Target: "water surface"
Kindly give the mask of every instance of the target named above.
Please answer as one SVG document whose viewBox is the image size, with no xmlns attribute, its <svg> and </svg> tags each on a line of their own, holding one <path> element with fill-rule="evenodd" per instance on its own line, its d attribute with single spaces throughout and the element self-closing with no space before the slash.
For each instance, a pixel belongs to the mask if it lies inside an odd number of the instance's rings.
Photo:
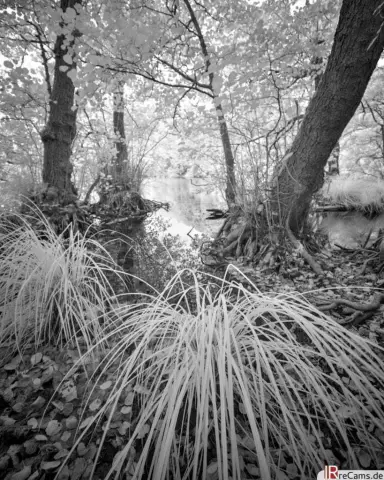
<svg viewBox="0 0 384 480">
<path fill-rule="evenodd" d="M 187 234 L 191 231 L 191 235 L 198 233 L 205 233 L 212 236 L 220 227 L 222 220 L 206 221 L 208 214 L 205 209 L 214 208 L 226 208 L 225 202 L 220 191 L 212 186 L 205 179 L 191 178 L 157 178 L 146 180 L 142 190 L 142 197 L 170 204 L 170 209 L 167 213 L 165 210 L 160 210 L 156 215 L 171 222 L 170 233 L 180 235 L 184 238 L 188 238 Z"/>
</svg>

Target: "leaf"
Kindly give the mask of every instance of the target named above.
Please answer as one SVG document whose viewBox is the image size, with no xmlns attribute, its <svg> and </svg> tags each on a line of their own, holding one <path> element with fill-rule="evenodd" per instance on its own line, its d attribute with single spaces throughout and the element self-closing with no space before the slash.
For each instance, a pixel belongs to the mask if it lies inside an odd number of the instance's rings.
<svg viewBox="0 0 384 480">
<path fill-rule="evenodd" d="M 65 11 L 65 15 L 66 19 L 71 20 L 75 19 L 77 14 L 76 15 L 76 10 L 74 8 L 68 7 Z"/>
<path fill-rule="evenodd" d="M 144 424 L 144 425 L 140 431 L 139 432 L 137 436 L 138 439 L 141 439 L 149 432 L 150 428 L 148 424 Z"/>
<path fill-rule="evenodd" d="M 63 65 L 59 67 L 59 69 L 61 72 L 65 72 L 69 70 L 70 67 Z"/>
<path fill-rule="evenodd" d="M 32 472 L 31 466 L 25 466 L 22 470 L 16 473 L 11 476 L 11 480 L 26 480 L 31 474 L 31 470 Z"/>
<path fill-rule="evenodd" d="M 289 480 L 289 479 L 285 473 L 280 470 L 277 470 L 276 475 L 276 480 Z"/>
<path fill-rule="evenodd" d="M 94 411 L 99 410 L 100 407 L 102 403 L 102 400 L 98 398 L 94 400 L 93 400 L 89 406 L 89 410 L 93 412 Z"/>
<path fill-rule="evenodd" d="M 77 77 L 77 73 L 76 69 L 70 69 L 72 70 L 68 71 L 67 75 L 73 82 L 76 81 Z"/>
<path fill-rule="evenodd" d="M 60 466 L 61 462 L 57 460 L 57 461 L 42 462 L 41 465 L 41 469 L 46 470 L 52 470 Z"/>
<path fill-rule="evenodd" d="M 112 381 L 109 380 L 107 381 L 102 384 L 101 384 L 99 388 L 102 390 L 106 390 L 110 388 L 112 384 Z"/>
<path fill-rule="evenodd" d="M 147 388 L 143 386 L 139 385 L 134 385 L 136 386 L 132 389 L 136 392 L 140 394 L 148 395 L 150 392 L 151 391 Z"/>
<path fill-rule="evenodd" d="M 135 396 L 134 392 L 129 392 L 126 397 L 124 403 L 125 406 L 131 406 L 133 404 L 134 396 Z"/>
<path fill-rule="evenodd" d="M 69 430 L 71 430 L 77 427 L 78 421 L 76 417 L 74 416 L 69 416 L 65 421 L 66 428 Z"/>
<path fill-rule="evenodd" d="M 5 66 L 3 67 L 10 68 L 14 68 L 14 64 L 10 61 L 9 60 L 5 60 L 3 64 Z"/>
<path fill-rule="evenodd" d="M 86 418 L 81 424 L 79 428 L 82 429 L 86 428 L 87 427 L 93 423 L 94 419 L 94 418 L 95 417 L 91 416 L 87 418 Z"/>
<path fill-rule="evenodd" d="M 131 424 L 130 422 L 124 421 L 120 426 L 118 429 L 119 434 L 123 436 L 126 435 L 127 430 L 130 428 Z"/>
<path fill-rule="evenodd" d="M 36 418 L 30 418 L 27 423 L 27 425 L 31 427 L 33 429 L 37 429 L 38 427 L 38 422 Z"/>
<path fill-rule="evenodd" d="M 76 387 L 72 381 L 67 381 L 63 387 L 60 392 L 62 396 L 66 401 L 66 402 L 70 402 L 75 399 L 77 399 L 77 391 Z"/>
<path fill-rule="evenodd" d="M 10 426 L 15 424 L 16 420 L 8 416 L 0 416 L 0 425 L 5 426 Z"/>
<path fill-rule="evenodd" d="M 41 362 L 43 356 L 42 353 L 39 352 L 31 356 L 31 365 L 34 366 Z"/>
<path fill-rule="evenodd" d="M 81 458 L 76 458 L 72 472 L 71 479 L 72 480 L 79 480 L 81 477 L 87 466 L 87 464 L 84 458 L 80 457 Z"/>
<path fill-rule="evenodd" d="M 342 407 L 341 406 L 337 412 L 337 416 L 346 419 L 344 418 L 349 418 L 357 413 L 357 409 L 356 408 L 352 408 L 345 406 Z"/>
<path fill-rule="evenodd" d="M 370 454 L 366 451 L 362 449 L 358 455 L 358 458 L 360 463 L 363 468 L 367 469 L 370 467 L 372 459 Z"/>
<path fill-rule="evenodd" d="M 52 420 L 50 421 L 49 421 L 45 431 L 48 436 L 52 436 L 56 435 L 60 433 L 62 429 L 62 426 L 60 422 L 56 420 Z"/>
<path fill-rule="evenodd" d="M 71 55 L 67 54 L 63 56 L 63 60 L 69 65 L 71 65 L 73 63 L 73 59 L 72 59 Z"/>
<path fill-rule="evenodd" d="M 70 450 L 65 449 L 61 449 L 60 451 L 55 454 L 54 458 L 55 460 L 59 460 L 66 457 L 68 455 L 69 451 Z"/>
<path fill-rule="evenodd" d="M 246 464 L 245 468 L 246 468 L 249 473 L 254 476 L 259 476 L 259 472 L 260 472 L 258 467 L 255 466 L 257 465 L 251 464 Z"/>
</svg>

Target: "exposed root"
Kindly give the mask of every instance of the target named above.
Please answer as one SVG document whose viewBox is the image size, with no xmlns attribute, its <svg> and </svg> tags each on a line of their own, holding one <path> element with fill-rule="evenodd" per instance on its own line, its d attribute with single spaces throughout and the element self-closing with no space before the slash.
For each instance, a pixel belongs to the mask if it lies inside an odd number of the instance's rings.
<svg viewBox="0 0 384 480">
<path fill-rule="evenodd" d="M 303 244 L 295 237 L 292 231 L 289 226 L 289 215 L 286 222 L 286 231 L 289 239 L 293 245 L 295 249 L 306 261 L 317 275 L 322 276 L 324 273 L 321 267 L 313 258 L 308 252 L 305 248 Z"/>
<path fill-rule="evenodd" d="M 377 310 L 380 306 L 384 299 L 384 294 L 375 294 L 370 302 L 365 304 L 344 299 L 339 299 L 333 300 L 330 304 L 319 306 L 318 305 L 318 309 L 322 311 L 327 311 L 336 308 L 341 305 L 363 312 L 368 312 Z"/>
</svg>

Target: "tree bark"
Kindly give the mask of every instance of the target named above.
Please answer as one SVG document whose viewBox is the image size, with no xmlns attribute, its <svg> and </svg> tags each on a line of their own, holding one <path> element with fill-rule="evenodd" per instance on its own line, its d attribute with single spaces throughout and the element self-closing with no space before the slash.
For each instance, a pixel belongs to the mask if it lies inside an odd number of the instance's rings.
<svg viewBox="0 0 384 480">
<path fill-rule="evenodd" d="M 59 67 L 76 68 L 76 64 L 69 65 L 64 61 L 64 57 L 73 46 L 74 40 L 66 41 L 66 36 L 62 34 L 57 36 L 54 48 L 55 58 L 54 79 L 50 101 L 50 110 L 47 125 L 41 133 L 41 137 L 44 145 L 43 181 L 51 189 L 55 189 L 59 198 L 65 202 L 73 201 L 78 196 L 71 179 L 73 167 L 70 161 L 72 145 L 76 132 L 76 120 L 77 110 L 73 109 L 75 89 L 73 82 L 66 71 L 61 71 Z M 77 5 L 81 5 L 81 0 L 61 0 L 60 7 L 64 12 L 69 8 L 73 8 Z M 76 32 L 71 32 L 74 37 Z"/>
<path fill-rule="evenodd" d="M 119 80 L 114 96 L 113 126 L 116 139 L 115 141 L 115 145 L 117 152 L 116 156 L 113 161 L 112 172 L 112 177 L 115 182 L 128 181 L 127 174 L 128 150 L 127 150 L 124 120 L 124 82 Z"/>
<path fill-rule="evenodd" d="M 225 195 L 227 203 L 229 209 L 233 209 L 236 203 L 236 190 L 235 167 L 235 163 L 231 144 L 228 129 L 223 110 L 221 104 L 217 104 L 216 108 L 222 144 L 223 146 L 226 169 L 226 184 Z"/>
<path fill-rule="evenodd" d="M 361 100 L 371 76 L 376 66 L 384 47 L 384 28 L 380 30 L 382 26 L 382 0 L 343 0 L 333 45 L 326 69 L 315 93 L 309 104 L 299 131 L 290 149 L 285 156 L 276 176 L 271 195 L 271 207 L 274 224 L 284 228 L 286 224 L 297 237 L 300 233 L 307 217 L 312 196 L 323 184 L 324 168 L 344 129 L 355 112 Z"/>
</svg>

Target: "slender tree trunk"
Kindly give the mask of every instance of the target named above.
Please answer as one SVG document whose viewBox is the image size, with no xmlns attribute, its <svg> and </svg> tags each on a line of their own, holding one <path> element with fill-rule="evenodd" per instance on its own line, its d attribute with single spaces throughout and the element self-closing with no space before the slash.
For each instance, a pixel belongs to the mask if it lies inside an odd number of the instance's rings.
<svg viewBox="0 0 384 480">
<path fill-rule="evenodd" d="M 66 72 L 59 68 L 64 67 L 72 69 L 77 68 L 75 63 L 69 65 L 64 61 L 64 57 L 73 45 L 74 40 L 68 42 L 65 35 L 58 35 L 54 47 L 55 58 L 54 79 L 50 101 L 50 110 L 47 124 L 41 134 L 42 141 L 44 145 L 43 180 L 51 190 L 55 190 L 59 198 L 65 202 L 73 201 L 77 194 L 71 179 L 73 168 L 70 160 L 72 145 L 76 132 L 76 117 L 77 111 L 73 109 L 75 89 L 73 82 Z M 64 12 L 69 8 L 73 8 L 77 5 L 81 5 L 81 0 L 61 0 L 60 7 Z M 73 32 L 74 37 L 77 32 Z"/>
<path fill-rule="evenodd" d="M 236 190 L 235 167 L 235 163 L 231 144 L 228 130 L 227 125 L 224 114 L 221 104 L 216 106 L 216 110 L 220 131 L 221 139 L 223 147 L 226 169 L 226 185 L 225 194 L 227 203 L 229 208 L 233 207 L 236 202 Z"/>
<path fill-rule="evenodd" d="M 130 179 L 125 177 L 127 177 L 128 169 L 128 152 L 126 143 L 126 139 L 124 121 L 124 82 L 119 80 L 114 96 L 113 126 L 116 139 L 115 141 L 115 145 L 117 153 L 112 168 L 112 177 L 115 182 L 121 182 L 123 179 L 126 183 Z"/>
<path fill-rule="evenodd" d="M 227 125 L 223 109 L 221 103 L 218 102 L 217 95 L 214 88 L 214 80 L 215 76 L 211 68 L 211 64 L 210 55 L 208 51 L 207 45 L 198 20 L 189 0 L 183 0 L 186 6 L 196 31 L 207 72 L 209 72 L 210 89 L 212 93 L 218 121 L 219 125 L 221 139 L 223 147 L 226 170 L 226 187 L 225 191 L 226 199 L 229 209 L 234 208 L 236 201 L 236 184 L 234 164 L 234 158 Z"/>
<path fill-rule="evenodd" d="M 382 0 L 343 0 L 338 24 L 331 53 L 324 73 L 317 89 L 309 105 L 297 136 L 291 148 L 285 156 L 276 177 L 271 198 L 271 207 L 276 223 L 282 227 L 288 225 L 295 236 L 299 235 L 307 217 L 312 196 L 322 185 L 324 168 L 329 157 L 344 129 L 355 112 L 359 104 L 384 47 L 384 28 L 380 30 L 382 26 Z"/>
</svg>

